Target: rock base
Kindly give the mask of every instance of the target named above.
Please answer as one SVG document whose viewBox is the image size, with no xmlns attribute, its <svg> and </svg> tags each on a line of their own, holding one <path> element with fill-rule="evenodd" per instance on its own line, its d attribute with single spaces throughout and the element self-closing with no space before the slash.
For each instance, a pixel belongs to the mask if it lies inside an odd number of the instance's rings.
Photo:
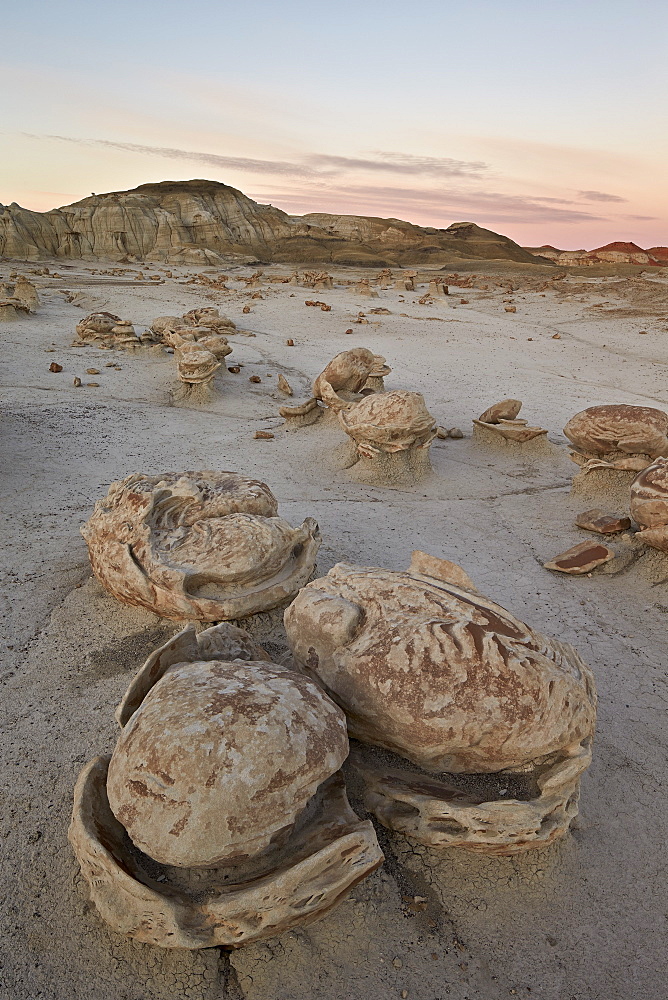
<svg viewBox="0 0 668 1000">
<path fill-rule="evenodd" d="M 360 821 L 350 807 L 340 771 L 323 784 L 314 798 L 312 812 L 300 828 L 293 831 L 279 851 L 272 854 L 270 870 L 258 860 L 255 873 L 247 864 L 243 872 L 233 866 L 194 872 L 162 866 L 138 851 L 110 810 L 106 789 L 109 757 L 97 757 L 83 769 L 76 784 L 69 838 L 99 914 L 116 931 L 144 943 L 170 948 L 239 947 L 249 942 L 272 937 L 298 924 L 310 923 L 334 906 L 353 886 L 383 862 L 371 821 Z"/>
</svg>

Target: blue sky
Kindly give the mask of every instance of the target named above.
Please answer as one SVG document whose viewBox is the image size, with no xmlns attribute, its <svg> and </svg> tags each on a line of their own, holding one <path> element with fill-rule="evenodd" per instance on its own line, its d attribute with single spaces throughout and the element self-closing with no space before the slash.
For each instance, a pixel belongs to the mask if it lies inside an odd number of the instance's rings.
<svg viewBox="0 0 668 1000">
<path fill-rule="evenodd" d="M 4 63 L 0 78 L 6 106 L 0 125 L 0 201 L 45 210 L 99 191 L 122 189 L 153 180 L 206 177 L 234 185 L 252 197 L 295 213 L 321 211 L 392 216 L 439 227 L 466 218 L 530 245 L 548 243 L 567 248 L 596 246 L 617 238 L 647 246 L 668 243 L 666 94 L 668 90 L 668 4 L 663 0 L 635 6 L 618 0 L 551 3 L 521 0 L 383 2 L 245 2 L 123 0 L 104 6 L 78 0 L 24 0 L 3 12 Z"/>
</svg>

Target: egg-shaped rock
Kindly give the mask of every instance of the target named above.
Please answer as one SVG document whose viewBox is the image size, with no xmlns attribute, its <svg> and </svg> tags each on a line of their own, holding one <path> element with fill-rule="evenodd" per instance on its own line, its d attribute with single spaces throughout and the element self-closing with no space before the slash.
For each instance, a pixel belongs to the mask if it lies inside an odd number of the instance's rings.
<svg viewBox="0 0 668 1000">
<path fill-rule="evenodd" d="M 435 578 L 440 561 L 417 553 L 409 572 L 340 564 L 304 588 L 285 613 L 285 627 L 296 661 L 320 680 L 346 713 L 352 737 L 395 752 L 428 771 L 493 772 L 522 766 L 559 752 L 569 753 L 592 736 L 595 720 L 595 692 L 592 675 L 572 646 L 542 636 L 498 605 L 467 587 L 461 568 L 455 566 L 447 580 Z"/>
<path fill-rule="evenodd" d="M 279 833 L 290 829 L 322 783 L 339 769 L 349 752 L 344 714 L 310 678 L 270 662 L 209 660 L 173 665 L 150 690 L 121 732 L 108 769 L 107 791 L 111 809 L 136 846 L 159 863 L 181 867 L 211 867 L 256 856 L 265 850 Z"/>
</svg>

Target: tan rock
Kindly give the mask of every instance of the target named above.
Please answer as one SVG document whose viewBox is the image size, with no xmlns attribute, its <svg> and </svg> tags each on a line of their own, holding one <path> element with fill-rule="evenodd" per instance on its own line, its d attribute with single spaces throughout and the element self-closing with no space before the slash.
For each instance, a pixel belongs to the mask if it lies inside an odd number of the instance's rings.
<svg viewBox="0 0 668 1000">
<path fill-rule="evenodd" d="M 365 348 L 361 347 L 338 353 L 313 382 L 313 395 L 315 399 L 320 399 L 327 405 L 337 410 L 347 401 L 338 394 L 355 394 L 360 392 L 370 377 L 383 377 L 392 370 L 385 364 L 385 358 Z"/>
<path fill-rule="evenodd" d="M 427 409 L 422 394 L 405 391 L 395 391 L 369 395 L 347 408 L 338 410 L 339 423 L 356 444 L 359 454 L 371 459 L 382 452 L 387 454 L 418 449 L 427 449 L 436 434 L 437 424 Z"/>
<path fill-rule="evenodd" d="M 93 571 L 105 588 L 121 602 L 145 608 L 165 617 L 212 621 L 241 617 L 275 607 L 293 596 L 311 575 L 320 543 L 318 524 L 310 517 L 296 530 L 277 516 L 276 501 L 266 484 L 229 472 L 194 472 L 148 476 L 136 474 L 112 484 L 107 497 L 97 502 L 93 516 L 81 529 L 89 550 Z"/>
<path fill-rule="evenodd" d="M 23 276 L 19 276 L 16 280 L 13 293 L 13 297 L 17 299 L 30 313 L 36 312 L 40 304 L 39 296 L 36 288 L 34 284 Z"/>
<path fill-rule="evenodd" d="M 596 532 L 600 534 L 612 534 L 627 530 L 631 527 L 631 521 L 628 517 L 605 514 L 600 508 L 593 508 L 578 515 L 575 520 L 575 524 L 579 527 Z"/>
<path fill-rule="evenodd" d="M 546 568 L 572 575 L 583 575 L 608 562 L 614 558 L 614 552 L 603 544 L 592 541 L 586 541 L 577 544 L 542 565 Z"/>
<path fill-rule="evenodd" d="M 511 442 L 522 443 L 547 435 L 547 430 L 536 426 L 529 426 L 525 419 L 506 420 L 502 419 L 495 423 L 488 423 L 474 419 L 474 429 L 480 427 L 488 433 Z"/>
<path fill-rule="evenodd" d="M 668 553 L 668 457 L 658 458 L 635 478 L 631 486 L 631 514 L 641 528 L 636 536 L 637 539 L 663 552 Z"/>
<path fill-rule="evenodd" d="M 287 636 L 297 664 L 317 678 L 346 712 L 350 734 L 363 743 L 386 749 L 412 762 L 424 773 L 398 772 L 376 758 L 364 757 L 361 769 L 368 783 L 367 804 L 383 823 L 433 845 L 456 844 L 494 853 L 510 853 L 547 843 L 564 832 L 576 810 L 579 775 L 590 760 L 596 701 L 592 675 L 573 647 L 539 634 L 497 605 L 473 591 L 471 582 L 459 567 L 418 553 L 408 573 L 339 564 L 325 577 L 307 585 L 284 614 Z M 503 790 L 495 798 L 488 793 L 459 801 L 449 792 L 445 773 L 493 776 L 492 786 L 504 774 L 534 775 L 525 802 L 503 800 Z M 444 822 L 433 822 L 439 812 Z"/>
<path fill-rule="evenodd" d="M 266 661 L 211 660 L 174 664 L 150 690 L 122 730 L 109 766 L 107 789 L 111 810 L 127 831 L 135 845 L 159 863 L 181 867 L 212 867 L 223 862 L 245 860 L 267 850 L 274 836 L 292 825 L 323 782 L 338 770 L 349 753 L 344 715 L 311 679 Z"/>
<path fill-rule="evenodd" d="M 623 404 L 591 406 L 570 419 L 564 428 L 564 433 L 580 452 L 587 457 L 605 457 L 614 452 L 621 452 L 627 455 L 647 454 L 652 458 L 668 455 L 668 414 L 656 408 Z"/>
<path fill-rule="evenodd" d="M 222 366 L 214 354 L 200 343 L 184 339 L 179 333 L 166 333 L 167 341 L 174 349 L 174 355 L 177 365 L 178 376 L 180 381 L 189 385 L 205 385 L 210 382 L 216 371 Z"/>
<path fill-rule="evenodd" d="M 152 655 L 133 681 L 117 713 L 123 728 L 112 757 L 93 760 L 78 778 L 69 837 L 99 913 L 114 929 L 141 941 L 167 947 L 239 946 L 311 919 L 330 908 L 353 884 L 380 864 L 382 857 L 370 822 L 360 822 L 349 807 L 339 767 L 349 752 L 343 714 L 311 679 L 267 661 L 265 652 L 240 630 L 223 624 L 196 635 L 191 625 Z M 128 834 L 144 853 L 128 849 Z"/>
<path fill-rule="evenodd" d="M 293 395 L 293 391 L 285 376 L 280 372 L 277 379 L 277 386 L 280 391 L 287 395 L 291 396 Z"/>
<path fill-rule="evenodd" d="M 514 399 L 504 399 L 485 410 L 478 418 L 480 422 L 492 424 L 496 424 L 503 420 L 513 420 L 517 418 L 522 406 L 522 401 Z"/>
</svg>

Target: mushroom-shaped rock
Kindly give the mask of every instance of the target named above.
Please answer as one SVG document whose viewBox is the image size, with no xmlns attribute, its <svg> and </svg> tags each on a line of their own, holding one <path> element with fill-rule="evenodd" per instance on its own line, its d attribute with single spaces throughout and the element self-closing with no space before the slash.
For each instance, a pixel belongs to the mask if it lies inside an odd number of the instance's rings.
<svg viewBox="0 0 668 1000">
<path fill-rule="evenodd" d="M 328 364 L 313 383 L 313 397 L 322 401 L 333 408 L 338 409 L 345 404 L 345 400 L 337 399 L 339 393 L 355 394 L 360 392 L 369 377 L 382 377 L 392 370 L 385 364 L 385 358 L 363 347 L 359 347 L 338 354 Z"/>
<path fill-rule="evenodd" d="M 314 567 L 320 539 L 317 523 L 308 517 L 300 528 L 293 528 L 277 515 L 276 501 L 266 484 L 229 472 L 190 472 L 148 476 L 136 474 L 111 485 L 108 496 L 97 502 L 94 513 L 82 529 L 95 575 L 109 592 L 124 603 L 143 607 L 165 617 L 212 621 L 241 617 L 271 609 L 291 598 L 306 583 Z"/>
<path fill-rule="evenodd" d="M 327 576 L 306 586 L 285 613 L 286 632 L 297 664 L 318 678 L 347 714 L 350 734 L 361 742 L 389 750 L 422 769 L 425 774 L 393 775 L 382 791 L 377 785 L 369 801 L 381 821 L 430 844 L 451 843 L 496 853 L 510 853 L 547 842 L 565 831 L 576 809 L 579 774 L 589 762 L 595 718 L 595 693 L 592 675 L 573 647 L 537 633 L 498 605 L 475 592 L 460 567 L 416 553 L 408 573 L 338 563 Z M 430 824 L 434 812 L 423 799 L 425 776 L 443 773 L 477 775 L 520 772 L 532 776 L 531 811 L 518 801 L 489 802 L 483 797 L 448 803 L 449 826 Z M 426 794 L 443 810 L 448 790 Z M 497 812 L 502 805 L 505 818 L 501 828 Z"/>
<path fill-rule="evenodd" d="M 627 455 L 647 455 L 651 458 L 668 455 L 668 414 L 655 408 L 624 404 L 592 406 L 574 415 L 564 427 L 564 433 L 580 453 L 587 457 L 605 456 L 615 452 L 621 452 Z"/>
<path fill-rule="evenodd" d="M 339 768 L 349 752 L 344 715 L 312 679 L 269 661 L 264 651 L 240 630 L 223 623 L 196 636 L 192 625 L 152 654 L 131 685 L 118 714 L 123 728 L 111 759 L 97 758 L 84 768 L 77 783 L 69 837 L 100 914 L 113 928 L 143 942 L 169 947 L 239 946 L 311 920 L 331 907 L 352 886 L 383 861 L 371 823 L 360 821 L 350 808 Z"/>
<path fill-rule="evenodd" d="M 631 514 L 640 527 L 636 537 L 641 541 L 663 552 L 668 553 L 668 457 L 657 459 L 650 465 L 636 476 L 631 486 L 631 499 L 630 508 Z"/>
<path fill-rule="evenodd" d="M 427 409 L 423 396 L 418 393 L 400 390 L 369 395 L 348 408 L 340 410 L 338 416 L 342 427 L 355 443 L 360 455 L 371 458 L 382 452 L 388 454 L 417 449 L 428 448 L 436 434 L 437 423 Z"/>
<path fill-rule="evenodd" d="M 213 353 L 200 343 L 194 340 L 185 339 L 179 332 L 167 333 L 167 341 L 174 349 L 175 358 L 177 365 L 178 376 L 181 382 L 191 385 L 204 385 L 210 381 L 221 364 Z"/>
</svg>

